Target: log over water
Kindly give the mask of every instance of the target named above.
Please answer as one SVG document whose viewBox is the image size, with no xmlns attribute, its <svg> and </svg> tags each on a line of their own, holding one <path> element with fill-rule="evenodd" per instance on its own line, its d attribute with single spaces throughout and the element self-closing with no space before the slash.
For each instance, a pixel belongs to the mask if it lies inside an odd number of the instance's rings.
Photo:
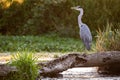
<svg viewBox="0 0 120 80">
<path fill-rule="evenodd" d="M 91 54 L 86 54 L 74 53 L 65 55 L 58 58 L 54 60 L 46 62 L 47 63 L 41 63 L 38 65 L 42 66 L 42 70 L 41 68 L 40 73 L 42 75 L 48 75 L 48 76 L 52 75 L 56 75 L 56 74 L 66 70 L 70 68 L 79 67 L 99 67 L 99 72 L 103 72 L 104 70 L 104 72 L 108 71 L 112 72 L 114 71 L 118 71 L 120 64 L 119 65 L 120 61 L 120 51 L 110 51 L 106 52 L 99 52 Z"/>
<path fill-rule="evenodd" d="M 41 68 L 39 71 L 40 75 L 46 76 L 57 75 L 57 74 L 66 70 L 70 68 L 79 67 L 99 67 L 98 72 L 102 73 L 103 72 L 112 72 L 116 73 L 116 72 L 120 73 L 120 51 L 110 51 L 106 52 L 99 52 L 91 54 L 87 54 L 75 53 L 67 54 L 60 57 L 56 59 L 43 63 L 38 63 L 38 65 L 42 67 Z M 12 66 L 8 66 L 7 64 L 1 64 L 0 67 L 0 76 L 5 76 L 11 72 L 14 72 L 18 70 L 16 68 Z"/>
</svg>

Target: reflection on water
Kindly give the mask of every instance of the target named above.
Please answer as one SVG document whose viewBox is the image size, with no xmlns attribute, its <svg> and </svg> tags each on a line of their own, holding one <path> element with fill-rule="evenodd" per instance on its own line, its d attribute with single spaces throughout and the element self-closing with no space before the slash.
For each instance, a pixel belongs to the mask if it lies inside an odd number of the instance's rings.
<svg viewBox="0 0 120 80">
<path fill-rule="evenodd" d="M 120 76 L 114 75 L 106 75 L 98 74 L 97 71 L 97 67 L 91 67 L 85 68 L 86 67 L 82 68 L 76 68 L 68 69 L 68 70 L 61 73 L 59 74 L 62 74 L 62 77 L 52 78 L 42 78 L 42 80 L 120 80 Z"/>
</svg>

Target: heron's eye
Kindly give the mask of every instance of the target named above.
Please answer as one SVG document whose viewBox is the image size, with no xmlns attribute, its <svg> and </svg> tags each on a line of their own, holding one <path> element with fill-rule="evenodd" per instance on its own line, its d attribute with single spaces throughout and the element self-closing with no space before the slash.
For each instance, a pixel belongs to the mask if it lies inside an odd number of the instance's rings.
<svg viewBox="0 0 120 80">
<path fill-rule="evenodd" d="M 81 8 L 79 5 L 78 8 Z"/>
</svg>

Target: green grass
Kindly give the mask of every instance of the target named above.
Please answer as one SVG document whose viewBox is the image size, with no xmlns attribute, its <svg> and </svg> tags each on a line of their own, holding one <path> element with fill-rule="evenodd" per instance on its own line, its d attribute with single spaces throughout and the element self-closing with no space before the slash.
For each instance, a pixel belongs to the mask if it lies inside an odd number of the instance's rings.
<svg viewBox="0 0 120 80">
<path fill-rule="evenodd" d="M 38 70 L 39 68 L 36 63 L 37 62 L 37 58 L 34 57 L 32 52 L 28 52 L 24 51 L 26 52 L 18 52 L 15 54 L 13 54 L 12 59 L 9 64 L 9 65 L 14 66 L 17 68 L 17 72 L 12 72 L 8 75 L 6 75 L 8 76 L 2 79 L 3 80 L 35 80 L 37 78 L 38 74 Z"/>
<path fill-rule="evenodd" d="M 68 38 L 62 37 L 62 38 L 54 34 L 50 35 L 46 35 L 38 36 L 0 36 L 0 52 L 11 52 L 22 51 L 26 50 L 31 51 L 40 52 L 44 51 L 43 52 L 45 51 L 46 52 L 75 52 L 84 51 L 85 49 L 83 45 L 83 42 L 82 44 L 80 39 Z"/>
</svg>

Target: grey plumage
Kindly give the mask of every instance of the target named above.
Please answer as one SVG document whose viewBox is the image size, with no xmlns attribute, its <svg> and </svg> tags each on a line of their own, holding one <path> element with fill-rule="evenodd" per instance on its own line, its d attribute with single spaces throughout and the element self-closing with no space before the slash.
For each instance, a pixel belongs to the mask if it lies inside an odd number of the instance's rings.
<svg viewBox="0 0 120 80">
<path fill-rule="evenodd" d="M 92 37 L 89 27 L 85 24 L 83 23 L 81 19 L 82 19 L 83 13 L 83 9 L 79 6 L 75 7 L 70 8 L 73 9 L 80 11 L 80 13 L 78 17 L 78 22 L 80 30 L 80 37 L 84 44 L 87 50 L 90 50 L 91 49 Z"/>
<path fill-rule="evenodd" d="M 88 51 L 89 50 L 90 50 L 92 39 L 91 33 L 87 25 L 86 24 L 82 24 L 80 30 L 80 36 L 84 44 Z"/>
</svg>

